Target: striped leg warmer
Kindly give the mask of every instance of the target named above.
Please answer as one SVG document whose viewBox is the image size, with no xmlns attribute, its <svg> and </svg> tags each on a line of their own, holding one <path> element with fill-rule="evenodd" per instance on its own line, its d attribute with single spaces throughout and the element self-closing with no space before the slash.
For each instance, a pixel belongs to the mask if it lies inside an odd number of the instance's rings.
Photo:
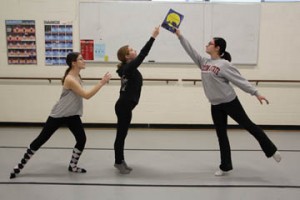
<svg viewBox="0 0 300 200">
<path fill-rule="evenodd" d="M 81 151 L 76 148 L 74 148 L 73 151 L 71 160 L 69 166 L 68 170 L 71 172 L 80 173 L 86 173 L 87 171 L 85 169 L 77 167 L 77 164 L 82 152 L 83 151 Z"/>
<path fill-rule="evenodd" d="M 34 154 L 37 151 L 34 151 L 29 148 L 27 148 L 27 150 L 20 162 L 20 163 L 17 164 L 14 168 L 10 175 L 10 179 L 15 178 L 17 174 L 19 174 L 22 169 L 23 169 L 25 165 L 28 161 Z"/>
</svg>

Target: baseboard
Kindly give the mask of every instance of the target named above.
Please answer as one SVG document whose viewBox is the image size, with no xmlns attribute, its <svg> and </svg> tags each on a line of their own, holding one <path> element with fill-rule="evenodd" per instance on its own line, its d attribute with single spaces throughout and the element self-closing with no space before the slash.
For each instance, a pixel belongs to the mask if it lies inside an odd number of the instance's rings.
<svg viewBox="0 0 300 200">
<path fill-rule="evenodd" d="M 146 129 L 148 128 L 155 129 L 214 129 L 214 126 L 211 124 L 132 124 L 131 123 L 130 128 L 142 128 Z M 0 122 L 0 127 L 40 127 L 44 126 L 44 123 L 36 122 Z M 258 125 L 262 128 L 266 130 L 300 130 L 300 125 Z M 84 127 L 89 128 L 116 128 L 116 124 L 112 123 L 84 123 Z M 241 129 L 243 128 L 238 125 L 228 125 L 229 130 L 230 129 Z"/>
</svg>

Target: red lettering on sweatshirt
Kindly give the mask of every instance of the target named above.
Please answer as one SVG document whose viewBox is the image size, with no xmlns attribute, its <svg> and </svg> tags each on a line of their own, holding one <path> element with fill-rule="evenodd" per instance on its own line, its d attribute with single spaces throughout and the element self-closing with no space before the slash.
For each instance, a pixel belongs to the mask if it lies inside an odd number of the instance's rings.
<svg viewBox="0 0 300 200">
<path fill-rule="evenodd" d="M 202 70 L 205 71 L 210 71 L 217 75 L 218 75 L 218 74 L 220 70 L 220 68 L 216 66 L 207 65 L 203 65 Z"/>
</svg>

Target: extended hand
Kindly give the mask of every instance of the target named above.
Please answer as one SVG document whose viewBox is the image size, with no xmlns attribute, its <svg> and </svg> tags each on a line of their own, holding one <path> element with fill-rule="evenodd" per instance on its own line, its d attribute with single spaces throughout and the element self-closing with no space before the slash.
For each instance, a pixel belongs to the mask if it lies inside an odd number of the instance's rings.
<svg viewBox="0 0 300 200">
<path fill-rule="evenodd" d="M 105 84 L 111 79 L 112 76 L 108 71 L 103 77 L 101 80 L 102 83 Z"/>
<path fill-rule="evenodd" d="M 175 34 L 176 34 L 178 38 L 181 34 L 181 31 L 180 30 L 176 28 Z"/>
<path fill-rule="evenodd" d="M 160 30 L 160 26 L 156 27 L 155 27 L 154 31 L 153 29 L 152 37 L 155 38 L 159 35 Z"/>
<path fill-rule="evenodd" d="M 264 96 L 258 95 L 256 96 L 258 100 L 259 100 L 262 105 L 263 103 L 263 99 L 268 105 L 269 103 L 269 102 Z"/>
</svg>

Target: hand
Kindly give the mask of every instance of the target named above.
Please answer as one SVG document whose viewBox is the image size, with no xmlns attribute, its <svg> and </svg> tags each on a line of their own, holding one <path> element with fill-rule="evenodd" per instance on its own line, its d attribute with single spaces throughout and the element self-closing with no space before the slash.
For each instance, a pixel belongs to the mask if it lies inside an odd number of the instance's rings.
<svg viewBox="0 0 300 200">
<path fill-rule="evenodd" d="M 260 104 L 263 104 L 263 99 L 268 105 L 269 103 L 269 102 L 264 96 L 258 95 L 256 96 L 257 98 L 260 102 Z"/>
<path fill-rule="evenodd" d="M 113 76 L 108 72 L 102 77 L 101 82 L 103 85 L 107 83 L 111 78 Z"/>
<path fill-rule="evenodd" d="M 156 26 L 152 33 L 152 37 L 155 38 L 159 35 L 160 27 L 159 25 L 157 28 Z"/>
<path fill-rule="evenodd" d="M 181 36 L 181 31 L 179 29 L 175 28 L 176 29 L 175 33 L 177 36 L 177 37 Z"/>
</svg>

